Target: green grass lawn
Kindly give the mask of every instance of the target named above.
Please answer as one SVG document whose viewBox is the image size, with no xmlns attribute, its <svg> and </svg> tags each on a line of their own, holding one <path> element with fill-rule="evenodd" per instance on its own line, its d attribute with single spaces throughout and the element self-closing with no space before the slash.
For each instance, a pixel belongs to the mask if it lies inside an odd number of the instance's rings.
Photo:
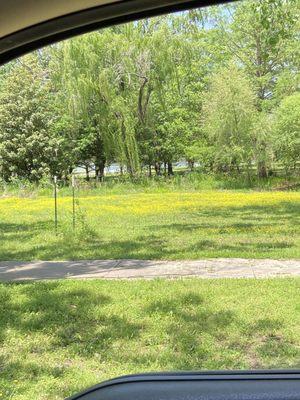
<svg viewBox="0 0 300 400">
<path fill-rule="evenodd" d="M 59 235 L 55 236 L 53 220 L 53 198 L 44 196 L 21 197 L 5 197 L 0 199 L 0 260 L 71 259 L 113 259 L 126 258 L 149 259 L 190 259 L 224 257 L 267 258 L 300 258 L 300 192 L 202 190 L 204 191 L 149 190 L 142 192 L 131 190 L 126 195 L 124 189 L 120 193 L 96 190 L 95 195 L 80 193 L 77 208 L 76 232 L 72 232 L 72 199 L 67 196 L 60 196 L 58 205 L 59 219 Z"/>
<path fill-rule="evenodd" d="M 263 368 L 300 368 L 300 279 L 286 279 L 263 280 L 202 280 L 198 279 L 138 281 L 59 281 L 19 284 L 0 284 L 0 398 L 19 400 L 48 400 L 61 399 L 96 382 L 119 375 L 146 371 Z"/>
</svg>

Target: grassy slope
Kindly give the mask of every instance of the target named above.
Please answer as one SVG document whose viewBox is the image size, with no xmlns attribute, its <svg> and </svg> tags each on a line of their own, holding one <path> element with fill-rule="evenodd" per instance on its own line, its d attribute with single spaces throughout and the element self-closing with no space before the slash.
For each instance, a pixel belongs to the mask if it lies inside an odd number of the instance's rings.
<svg viewBox="0 0 300 400">
<path fill-rule="evenodd" d="M 183 191 L 149 190 L 145 193 L 131 191 L 127 194 L 113 194 L 108 191 L 100 192 L 93 196 L 80 195 L 77 210 L 77 230 L 75 236 L 72 230 L 71 197 L 59 197 L 59 235 L 55 237 L 53 225 L 53 198 L 40 196 L 35 198 L 0 198 L 0 260 L 123 258 L 160 259 L 193 259 L 211 257 L 280 258 L 300 258 L 300 192 L 288 192 L 222 191 L 213 190 L 205 191 Z"/>
<path fill-rule="evenodd" d="M 0 285 L 0 398 L 19 400 L 46 400 L 62 399 L 66 396 L 104 379 L 127 373 L 162 370 L 264 368 L 300 367 L 299 279 L 245 280 L 188 280 L 120 281 L 59 281 L 36 283 Z"/>
</svg>

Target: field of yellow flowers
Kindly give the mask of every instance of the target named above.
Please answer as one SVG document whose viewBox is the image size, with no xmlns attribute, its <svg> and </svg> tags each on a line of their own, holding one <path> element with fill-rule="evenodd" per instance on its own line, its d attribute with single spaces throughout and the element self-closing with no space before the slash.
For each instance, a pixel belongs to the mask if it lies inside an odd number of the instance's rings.
<svg viewBox="0 0 300 400">
<path fill-rule="evenodd" d="M 0 199 L 0 259 L 5 260 L 123 258 L 160 259 L 193 259 L 211 257 L 282 258 L 300 258 L 300 192 L 260 191 L 223 191 L 211 190 L 195 192 L 166 192 L 90 195 L 78 194 L 76 202 L 76 221 L 75 232 L 72 227 L 72 198 L 67 196 L 58 199 L 58 235 L 54 229 L 54 198 L 41 196 L 31 198 L 9 197 Z"/>
</svg>

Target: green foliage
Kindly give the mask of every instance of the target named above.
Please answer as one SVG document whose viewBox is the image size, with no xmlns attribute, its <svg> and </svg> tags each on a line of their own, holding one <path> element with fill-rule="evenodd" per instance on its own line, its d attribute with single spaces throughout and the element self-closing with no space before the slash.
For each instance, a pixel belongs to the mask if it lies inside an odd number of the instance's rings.
<svg viewBox="0 0 300 400">
<path fill-rule="evenodd" d="M 87 127 L 89 132 L 84 132 L 84 146 L 80 149 L 85 153 L 88 147 L 90 154 L 90 161 L 95 163 L 96 169 L 102 177 L 105 163 L 115 159 L 122 163 L 126 164 L 127 168 L 134 174 L 139 168 L 139 163 L 135 132 L 134 120 L 132 116 L 133 99 L 129 97 L 132 93 L 134 83 L 130 77 L 134 73 L 132 59 L 135 48 L 129 44 L 124 35 L 116 35 L 109 31 L 102 34 L 97 32 L 73 40 L 64 44 L 61 50 L 64 61 L 64 67 L 62 84 L 67 90 L 67 99 L 69 103 L 69 108 L 74 119 L 78 124 L 77 139 L 82 137 L 82 126 Z"/>
<path fill-rule="evenodd" d="M 17 63 L 9 70 L 1 87 L 0 98 L 0 153 L 1 167 L 0 165 L 1 176 L 7 181 L 11 180 L 14 176 L 26 178 L 32 181 L 39 181 L 44 175 L 48 175 L 55 167 L 53 160 L 55 154 L 54 150 L 57 145 L 57 138 L 53 135 L 52 126 L 55 122 L 57 117 L 55 113 L 53 98 L 51 91 L 51 84 L 47 78 L 45 71 L 40 67 L 37 54 L 25 57 L 23 60 Z"/>
<path fill-rule="evenodd" d="M 223 16 L 223 19 L 220 23 L 221 28 L 220 32 L 225 46 L 234 59 L 246 69 L 247 73 L 252 81 L 256 91 L 257 97 L 256 105 L 259 110 L 268 110 L 272 105 L 273 94 L 278 77 L 286 71 L 291 71 L 294 75 L 297 68 L 298 61 L 292 55 L 291 48 L 299 47 L 299 41 L 297 46 L 297 35 L 299 24 L 299 3 L 294 0 L 287 1 L 283 0 L 260 0 L 258 1 L 249 1 L 237 3 L 232 19 L 232 23 L 228 23 L 224 18 L 228 20 L 228 15 Z"/>
<path fill-rule="evenodd" d="M 275 150 L 278 158 L 284 165 L 288 173 L 290 169 L 297 170 L 297 162 L 299 162 L 300 148 L 300 92 L 284 99 L 281 103 L 276 113 L 275 132 Z"/>
<path fill-rule="evenodd" d="M 118 163 L 123 171 L 135 179 L 146 173 L 161 176 L 164 167 L 164 173 L 173 174 L 173 163 L 185 158 L 192 170 L 195 162 L 199 162 L 205 171 L 222 170 L 230 174 L 247 172 L 248 181 L 255 174 L 264 179 L 283 163 L 287 173 L 297 173 L 297 144 L 293 155 L 294 133 L 288 129 L 283 132 L 275 120 L 283 118 L 279 110 L 287 97 L 292 96 L 299 88 L 300 48 L 299 44 L 300 10 L 297 0 L 251 0 L 140 21 L 88 34 L 50 47 L 12 63 L 0 70 L 0 165 L 2 178 L 6 181 L 25 178 L 35 181 L 54 174 L 67 181 L 70 173 L 78 166 L 84 167 L 88 181 L 91 170 L 95 170 L 96 178 L 103 180 L 105 167 L 114 162 Z M 290 136 L 284 143 L 290 143 L 289 150 L 279 138 Z"/>
<path fill-rule="evenodd" d="M 209 135 L 211 143 L 213 143 L 215 148 L 215 164 L 218 169 L 227 171 L 231 168 L 238 167 L 242 163 L 249 165 L 253 157 L 252 150 L 252 128 L 255 117 L 254 94 L 247 78 L 236 66 L 233 65 L 219 71 L 213 76 L 210 90 L 206 98 L 204 107 L 205 117 L 205 126 Z"/>
</svg>

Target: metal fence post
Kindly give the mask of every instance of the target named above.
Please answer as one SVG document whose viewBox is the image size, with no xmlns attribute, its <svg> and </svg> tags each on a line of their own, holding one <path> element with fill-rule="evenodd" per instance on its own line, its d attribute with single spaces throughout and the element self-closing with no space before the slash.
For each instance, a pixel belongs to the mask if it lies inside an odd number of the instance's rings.
<svg viewBox="0 0 300 400">
<path fill-rule="evenodd" d="M 57 176 L 54 176 L 54 203 L 55 208 L 54 212 L 55 224 L 55 233 L 57 236 L 58 232 L 58 222 L 57 205 Z"/>
<path fill-rule="evenodd" d="M 73 218 L 73 230 L 75 230 L 75 225 L 76 221 L 75 212 L 76 211 L 75 208 L 75 176 L 73 173 L 72 178 L 72 202 Z"/>
</svg>

